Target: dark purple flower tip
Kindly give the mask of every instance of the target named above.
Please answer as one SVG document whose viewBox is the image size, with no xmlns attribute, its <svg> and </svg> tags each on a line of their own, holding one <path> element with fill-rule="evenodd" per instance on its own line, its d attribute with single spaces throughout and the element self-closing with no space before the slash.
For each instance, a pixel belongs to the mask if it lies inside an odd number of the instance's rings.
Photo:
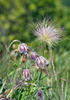
<svg viewBox="0 0 70 100">
<path fill-rule="evenodd" d="M 19 43 L 18 50 L 21 54 L 22 53 L 26 54 L 27 52 L 27 45 L 25 43 L 21 43 L 20 45 Z"/>
<path fill-rule="evenodd" d="M 44 95 L 42 91 L 43 90 L 38 90 L 37 94 L 36 95 L 36 100 L 44 100 Z"/>
<path fill-rule="evenodd" d="M 31 59 L 35 61 L 36 58 L 40 56 L 35 52 L 32 52 L 31 55 Z"/>
<path fill-rule="evenodd" d="M 30 72 L 28 69 L 23 69 L 22 74 L 22 76 L 23 80 L 27 81 L 30 80 L 31 77 Z"/>
</svg>

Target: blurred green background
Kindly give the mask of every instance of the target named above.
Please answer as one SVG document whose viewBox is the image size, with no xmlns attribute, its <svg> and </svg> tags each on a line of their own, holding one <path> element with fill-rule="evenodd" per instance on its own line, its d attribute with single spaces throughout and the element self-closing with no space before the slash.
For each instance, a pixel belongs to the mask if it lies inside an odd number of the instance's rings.
<svg viewBox="0 0 70 100">
<path fill-rule="evenodd" d="M 57 0 L 0 0 L 0 41 L 7 43 L 8 43 L 14 39 L 18 39 L 25 42 L 30 42 L 35 38 L 32 33 L 32 28 L 31 26 L 33 22 L 43 20 L 41 19 L 47 18 L 48 20 L 48 18 L 52 20 L 57 26 L 58 23 L 58 26 L 62 27 L 65 31 L 66 34 L 64 34 L 68 37 L 70 37 L 69 35 L 70 33 L 70 7 L 69 9 L 70 5 L 70 0 L 59 0 L 61 1 Z M 70 47 L 68 42 L 67 39 L 68 41 L 67 37 L 65 40 L 65 44 L 63 45 L 68 45 Z"/>
</svg>

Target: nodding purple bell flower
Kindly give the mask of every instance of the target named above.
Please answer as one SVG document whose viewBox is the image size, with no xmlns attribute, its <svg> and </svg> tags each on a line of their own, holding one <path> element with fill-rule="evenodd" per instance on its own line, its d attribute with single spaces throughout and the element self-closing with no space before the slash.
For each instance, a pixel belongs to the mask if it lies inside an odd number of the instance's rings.
<svg viewBox="0 0 70 100">
<path fill-rule="evenodd" d="M 44 100 L 44 95 L 42 91 L 43 90 L 38 90 L 37 94 L 36 95 L 36 100 Z"/>
<path fill-rule="evenodd" d="M 34 62 L 38 56 L 39 58 L 39 55 L 35 52 L 31 52 L 31 58 Z"/>
<path fill-rule="evenodd" d="M 36 67 L 37 69 L 42 68 L 40 69 L 45 69 L 46 66 L 48 66 L 48 62 L 47 61 L 43 56 L 38 56 L 40 57 L 37 57 L 35 61 Z"/>
<path fill-rule="evenodd" d="M 19 43 L 18 50 L 21 54 L 22 53 L 27 54 L 27 49 L 28 49 L 26 44 L 25 43 L 21 43 L 20 45 Z"/>
<path fill-rule="evenodd" d="M 27 81 L 30 80 L 31 77 L 30 72 L 28 69 L 23 69 L 22 74 L 22 76 L 23 80 Z"/>
</svg>

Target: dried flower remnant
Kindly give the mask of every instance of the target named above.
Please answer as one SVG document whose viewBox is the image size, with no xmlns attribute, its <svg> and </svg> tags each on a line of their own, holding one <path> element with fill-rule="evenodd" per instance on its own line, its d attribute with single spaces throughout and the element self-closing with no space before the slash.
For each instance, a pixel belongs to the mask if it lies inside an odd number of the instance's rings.
<svg viewBox="0 0 70 100">
<path fill-rule="evenodd" d="M 34 62 L 38 56 L 39 58 L 39 55 L 35 52 L 31 52 L 31 58 Z"/>
<path fill-rule="evenodd" d="M 43 90 L 38 90 L 37 94 L 36 95 L 36 100 L 44 100 L 44 95 L 42 91 Z"/>
<path fill-rule="evenodd" d="M 46 59 L 42 56 L 38 57 L 37 57 L 35 61 L 36 67 L 37 69 L 42 68 L 40 69 L 45 69 L 46 66 L 48 66 L 48 63 Z"/>
<path fill-rule="evenodd" d="M 23 69 L 22 74 L 22 76 L 23 80 L 27 81 L 30 80 L 31 77 L 30 72 L 28 69 Z"/>
<path fill-rule="evenodd" d="M 28 60 L 27 59 L 24 55 L 22 58 L 22 62 L 24 63 Z"/>
<path fill-rule="evenodd" d="M 21 43 L 20 45 L 19 43 L 18 50 L 21 54 L 22 53 L 27 54 L 27 45 L 25 43 Z"/>
<path fill-rule="evenodd" d="M 54 45 L 55 44 L 60 40 L 61 36 L 61 29 L 59 29 L 55 27 L 51 24 L 47 24 L 49 23 L 47 20 L 47 23 L 45 19 L 44 21 L 37 24 L 37 27 L 36 27 L 34 32 L 35 36 L 36 36 L 41 40 L 44 42 L 48 43 L 50 45 Z"/>
</svg>

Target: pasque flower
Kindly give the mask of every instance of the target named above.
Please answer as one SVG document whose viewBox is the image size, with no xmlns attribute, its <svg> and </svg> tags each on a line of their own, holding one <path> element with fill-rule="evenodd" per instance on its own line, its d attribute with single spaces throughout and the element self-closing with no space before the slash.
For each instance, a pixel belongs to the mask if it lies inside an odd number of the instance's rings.
<svg viewBox="0 0 70 100">
<path fill-rule="evenodd" d="M 48 66 L 48 62 L 47 61 L 43 56 L 38 56 L 40 57 L 37 57 L 35 61 L 36 67 L 37 69 L 42 68 L 40 69 L 45 69 L 46 66 Z"/>
<path fill-rule="evenodd" d="M 37 94 L 36 95 L 36 100 L 44 100 L 44 95 L 42 91 L 43 90 L 38 90 Z"/>
<path fill-rule="evenodd" d="M 39 55 L 35 52 L 31 52 L 31 56 L 30 54 L 32 60 L 34 60 L 35 61 L 38 56 L 39 58 Z"/>
<path fill-rule="evenodd" d="M 27 45 L 25 43 L 21 43 L 20 45 L 19 43 L 18 50 L 21 54 L 22 53 L 26 54 L 27 52 Z"/>
<path fill-rule="evenodd" d="M 22 74 L 22 76 L 23 80 L 27 81 L 30 80 L 31 77 L 30 72 L 28 69 L 23 69 Z"/>
<path fill-rule="evenodd" d="M 51 45 L 55 44 L 60 40 L 61 36 L 61 29 L 59 29 L 52 25 L 53 24 L 48 24 L 49 22 L 45 20 L 37 24 L 35 28 L 34 33 L 39 39 L 45 42 L 46 42 Z"/>
</svg>

